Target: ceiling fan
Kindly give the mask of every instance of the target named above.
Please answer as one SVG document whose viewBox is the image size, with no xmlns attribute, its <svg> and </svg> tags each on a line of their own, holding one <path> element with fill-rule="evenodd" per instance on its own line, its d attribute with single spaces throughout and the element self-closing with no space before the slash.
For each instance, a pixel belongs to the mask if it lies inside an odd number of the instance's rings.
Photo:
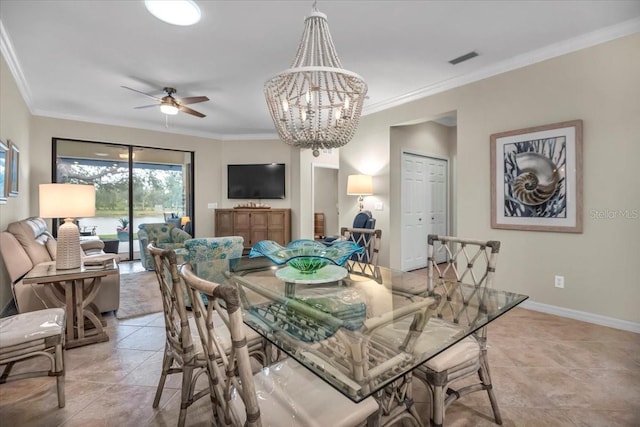
<svg viewBox="0 0 640 427">
<path fill-rule="evenodd" d="M 205 96 L 200 96 L 188 97 L 179 99 L 171 96 L 177 92 L 175 88 L 169 87 L 164 87 L 163 90 L 166 95 L 161 98 L 148 94 L 126 86 L 121 86 L 121 87 L 141 94 L 160 102 L 153 104 L 135 107 L 135 109 L 141 109 L 159 106 L 162 113 L 169 115 L 176 115 L 179 111 L 202 118 L 207 116 L 203 114 L 186 106 L 186 105 L 209 101 L 209 98 Z"/>
</svg>

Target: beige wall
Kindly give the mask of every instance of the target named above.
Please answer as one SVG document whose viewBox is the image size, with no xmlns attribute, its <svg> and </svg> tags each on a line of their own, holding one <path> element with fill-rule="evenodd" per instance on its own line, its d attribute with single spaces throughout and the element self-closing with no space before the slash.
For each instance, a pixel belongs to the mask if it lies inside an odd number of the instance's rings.
<svg viewBox="0 0 640 427">
<path fill-rule="evenodd" d="M 0 230 L 4 230 L 9 223 L 26 217 L 29 213 L 29 190 L 30 182 L 29 178 L 30 166 L 30 124 L 31 116 L 2 55 L 0 55 L 0 139 L 5 143 L 10 139 L 20 150 L 19 185 L 19 193 L 17 197 L 8 198 L 6 204 L 0 204 Z M 3 262 L 0 258 L 0 312 L 12 298 L 9 278 Z"/>
<path fill-rule="evenodd" d="M 380 170 L 377 180 L 386 180 L 395 189 L 399 184 L 400 163 L 391 163 L 390 128 L 398 124 L 431 119 L 449 111 L 457 111 L 456 212 L 459 236 L 499 239 L 503 243 L 496 276 L 496 286 L 527 294 L 536 302 L 639 323 L 640 312 L 637 308 L 640 292 L 636 258 L 640 252 L 640 218 L 594 219 L 596 212 L 640 209 L 640 188 L 636 163 L 640 157 L 640 45 L 640 33 L 470 84 L 363 118 L 356 137 L 341 153 L 341 177 L 342 181 L 369 153 L 375 153 L 372 160 Z M 564 121 L 581 118 L 584 122 L 584 232 L 580 234 L 496 230 L 490 228 L 490 203 L 489 138 L 492 133 Z M 389 218 L 376 212 L 379 226 L 385 230 L 392 229 Z M 554 288 L 553 279 L 556 274 L 566 276 L 565 290 Z M 389 204 L 390 191 L 379 185 L 375 194 Z M 382 264 L 388 264 L 392 258 L 389 252 L 382 251 Z"/>
</svg>

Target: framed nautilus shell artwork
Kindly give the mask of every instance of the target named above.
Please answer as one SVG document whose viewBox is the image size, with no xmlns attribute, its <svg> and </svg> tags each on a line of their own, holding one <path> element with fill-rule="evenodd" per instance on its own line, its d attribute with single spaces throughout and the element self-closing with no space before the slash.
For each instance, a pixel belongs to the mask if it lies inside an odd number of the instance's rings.
<svg viewBox="0 0 640 427">
<path fill-rule="evenodd" d="M 522 230 L 582 233 L 582 120 L 564 122 L 494 134 L 490 136 L 491 146 L 491 190 L 492 228 Z"/>
</svg>

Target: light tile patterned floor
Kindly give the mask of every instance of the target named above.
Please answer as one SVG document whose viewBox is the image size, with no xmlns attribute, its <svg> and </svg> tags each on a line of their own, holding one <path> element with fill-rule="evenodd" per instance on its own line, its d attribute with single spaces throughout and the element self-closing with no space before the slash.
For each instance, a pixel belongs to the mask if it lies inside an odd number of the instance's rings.
<svg viewBox="0 0 640 427">
<path fill-rule="evenodd" d="M 640 426 L 640 335 L 523 309 L 516 308 L 490 325 L 488 334 L 491 371 L 505 426 Z M 168 380 L 158 410 L 151 407 L 160 372 L 164 339 L 164 327 L 161 313 L 119 321 L 112 314 L 107 317 L 110 341 L 73 349 L 66 351 L 66 408 L 57 409 L 54 378 L 38 378 L 0 385 L 0 426 L 176 426 L 179 409 L 179 378 L 175 375 Z M 480 392 L 466 396 L 446 411 L 446 426 L 494 426 L 486 393 Z M 209 426 L 211 413 L 208 398 L 203 398 L 188 410 L 187 426 Z M 415 397 L 418 409 L 427 421 L 429 408 L 425 387 L 415 380 Z"/>
</svg>

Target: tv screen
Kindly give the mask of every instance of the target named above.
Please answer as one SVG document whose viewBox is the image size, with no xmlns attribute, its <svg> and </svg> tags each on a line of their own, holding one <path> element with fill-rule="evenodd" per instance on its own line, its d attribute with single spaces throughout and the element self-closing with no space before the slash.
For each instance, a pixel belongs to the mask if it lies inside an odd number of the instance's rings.
<svg viewBox="0 0 640 427">
<path fill-rule="evenodd" d="M 228 199 L 285 199 L 285 164 L 273 164 L 248 164 L 228 165 Z"/>
</svg>

